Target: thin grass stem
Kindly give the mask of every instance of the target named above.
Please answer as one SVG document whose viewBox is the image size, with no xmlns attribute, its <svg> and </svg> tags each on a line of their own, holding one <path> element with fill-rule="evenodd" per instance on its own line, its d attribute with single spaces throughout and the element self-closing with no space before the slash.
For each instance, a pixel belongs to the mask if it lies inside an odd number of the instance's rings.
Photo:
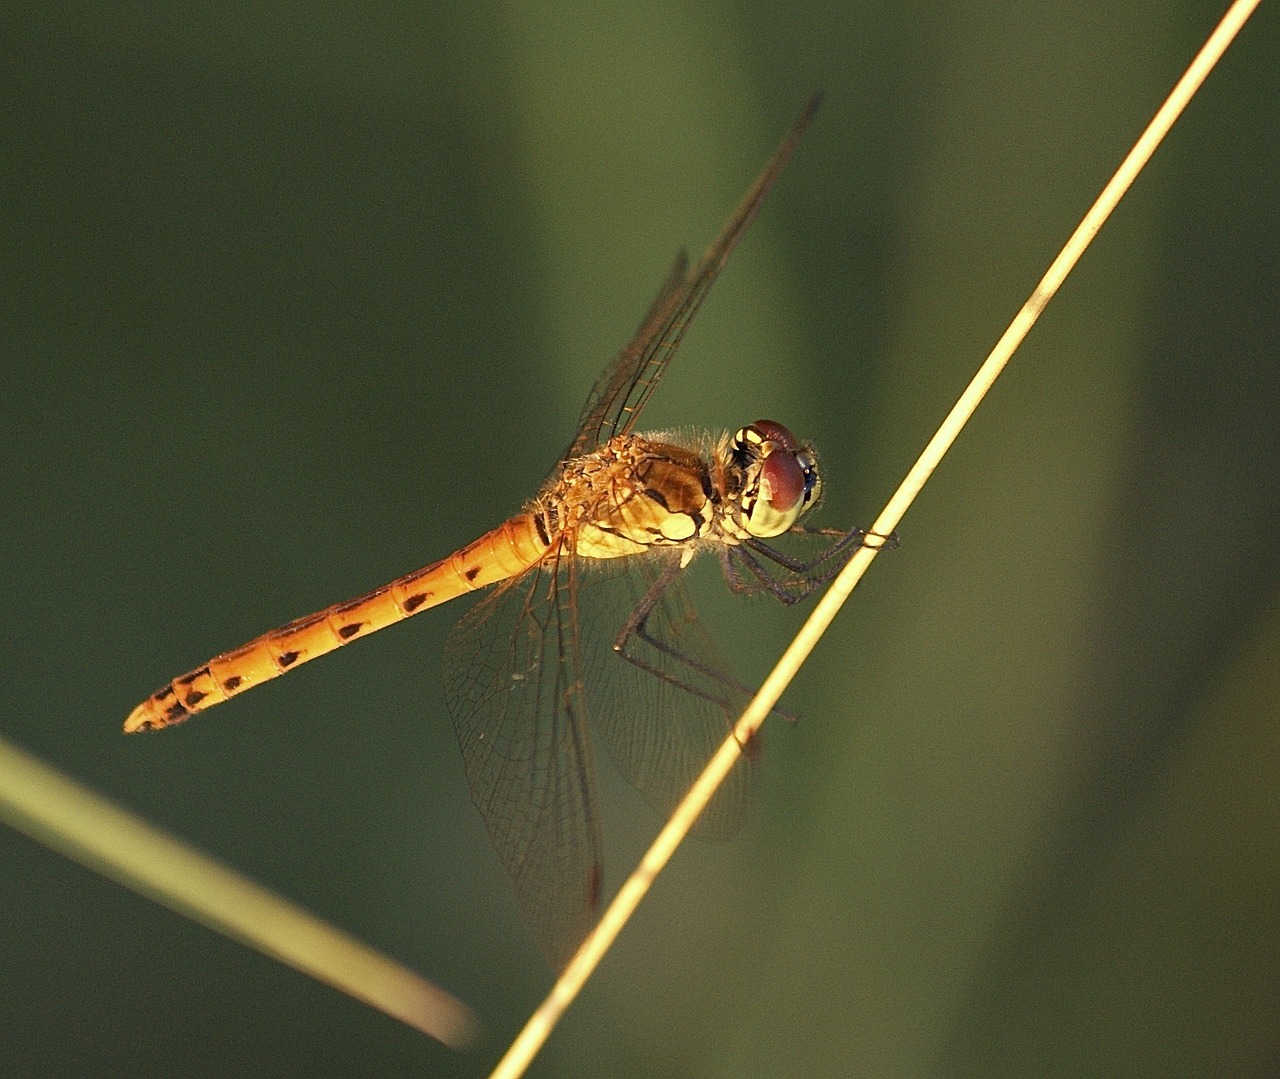
<svg viewBox="0 0 1280 1079">
<path fill-rule="evenodd" d="M 756 733 L 866 571 L 879 550 L 875 546 L 861 547 L 831 584 L 725 740 L 598 922 L 492 1073 L 493 1079 L 515 1079 L 522 1074 L 556 1025 L 739 758 L 742 746 Z M 1193 60 L 972 379 L 872 526 L 873 533 L 887 536 L 893 531 L 1040 315 L 1260 1 L 1236 0 Z"/>
</svg>

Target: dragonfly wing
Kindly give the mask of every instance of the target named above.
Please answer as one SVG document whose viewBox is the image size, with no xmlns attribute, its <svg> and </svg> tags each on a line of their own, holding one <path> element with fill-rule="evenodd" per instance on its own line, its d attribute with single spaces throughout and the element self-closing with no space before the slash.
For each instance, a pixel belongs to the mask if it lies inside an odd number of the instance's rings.
<svg viewBox="0 0 1280 1079">
<path fill-rule="evenodd" d="M 483 597 L 455 627 L 445 649 L 445 692 L 467 772 L 471 794 L 515 890 L 522 912 L 553 969 L 561 970 L 594 922 L 602 879 L 601 844 L 593 770 L 585 723 L 576 621 L 570 600 L 577 560 L 556 545 L 543 561 L 506 586 Z"/>
<path fill-rule="evenodd" d="M 644 351 L 648 343 L 660 335 L 674 305 L 678 304 L 686 280 L 688 268 L 688 253 L 681 248 L 659 292 L 631 341 L 602 372 L 591 389 L 580 416 L 575 439 L 565 455 L 566 460 L 589 452 L 608 438 L 602 431 L 616 428 L 616 417 L 605 420 L 615 402 L 625 402 L 635 394 L 638 379 L 645 373 Z"/>
<path fill-rule="evenodd" d="M 633 662 L 614 652 L 613 644 L 621 628 L 678 553 L 626 560 L 631 566 L 592 568 L 590 596 L 583 595 L 583 664 L 587 705 L 595 729 L 621 773 L 664 818 L 668 816 L 727 736 L 749 698 L 695 613 L 680 574 L 669 580 L 641 633 L 632 634 L 624 649 Z M 699 834 L 723 839 L 736 831 L 747 814 L 759 755 L 755 743 L 746 751 L 698 823 Z"/>
<path fill-rule="evenodd" d="M 820 103 L 821 94 L 811 98 L 720 233 L 691 272 L 686 275 L 683 254 L 678 259 L 639 331 L 598 379 L 584 407 L 577 435 L 566 454 L 566 459 L 582 455 L 613 437 L 631 431 L 721 269 L 757 212 L 762 201 L 796 147 Z"/>
</svg>

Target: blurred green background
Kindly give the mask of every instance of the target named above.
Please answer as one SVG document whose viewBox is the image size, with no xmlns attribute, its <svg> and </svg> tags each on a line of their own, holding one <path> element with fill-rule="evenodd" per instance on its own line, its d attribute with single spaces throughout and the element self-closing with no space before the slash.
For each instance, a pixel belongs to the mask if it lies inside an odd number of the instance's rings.
<svg viewBox="0 0 1280 1079">
<path fill-rule="evenodd" d="M 770 415 L 818 442 L 829 477 L 823 524 L 868 523 L 1220 14 L 1222 3 L 585 5 L 7 4 L 0 15 L 0 354 L 3 358 L 3 735 L 436 979 L 477 1007 L 487 1028 L 480 1050 L 460 1058 L 365 1007 L 183 920 L 8 831 L 0 835 L 0 1071 L 7 1075 L 482 1075 L 550 984 L 468 797 L 440 686 L 438 655 L 456 611 L 434 611 L 165 735 L 124 739 L 120 719 L 156 685 L 258 632 L 436 559 L 516 510 L 566 443 L 588 386 L 646 309 L 677 247 L 708 243 L 812 89 L 827 102 L 693 328 L 645 423 L 719 428 Z M 769 730 L 767 774 L 753 823 L 735 842 L 685 847 L 533 1069 L 538 1076 L 896 1076 L 1265 1075 L 1280 1069 L 1280 620 L 1276 572 L 1280 527 L 1280 140 L 1276 140 L 1280 28 L 1263 7 L 1016 359 L 788 698 L 803 722 Z M 711 563 L 697 567 L 707 616 L 747 677 L 760 678 L 803 614 L 726 596 Z M 604 764 L 612 883 L 658 825 Z"/>
</svg>

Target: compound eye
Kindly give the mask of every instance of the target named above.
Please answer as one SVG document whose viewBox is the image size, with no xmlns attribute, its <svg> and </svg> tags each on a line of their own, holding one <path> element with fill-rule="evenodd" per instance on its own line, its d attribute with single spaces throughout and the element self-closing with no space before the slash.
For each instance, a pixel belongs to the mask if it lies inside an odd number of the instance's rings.
<svg viewBox="0 0 1280 1079">
<path fill-rule="evenodd" d="M 789 530 L 816 499 L 820 490 L 820 480 L 813 451 L 801 444 L 785 426 L 773 420 L 758 420 L 738 431 L 733 441 L 734 458 L 744 475 L 744 488 L 740 499 L 741 522 L 747 533 L 758 538 L 773 538 Z"/>
<path fill-rule="evenodd" d="M 772 538 L 787 532 L 808 508 L 815 494 L 817 475 L 813 468 L 807 468 L 794 452 L 783 449 L 775 449 L 760 460 L 754 499 L 743 499 L 745 528 L 752 535 L 759 538 Z"/>
<path fill-rule="evenodd" d="M 762 419 L 751 424 L 749 430 L 754 431 L 758 436 L 760 441 L 770 442 L 787 451 L 794 452 L 799 449 L 799 442 L 788 428 L 777 421 Z"/>
<path fill-rule="evenodd" d="M 761 419 L 737 431 L 732 444 L 733 452 L 742 461 L 759 458 L 767 453 L 782 450 L 793 453 L 799 449 L 799 444 L 794 435 L 783 425 L 776 421 Z"/>
<path fill-rule="evenodd" d="M 789 451 L 773 452 L 763 461 L 760 474 L 760 496 L 772 506 L 775 511 L 785 514 L 797 507 L 806 494 L 809 481 L 804 468 Z"/>
</svg>

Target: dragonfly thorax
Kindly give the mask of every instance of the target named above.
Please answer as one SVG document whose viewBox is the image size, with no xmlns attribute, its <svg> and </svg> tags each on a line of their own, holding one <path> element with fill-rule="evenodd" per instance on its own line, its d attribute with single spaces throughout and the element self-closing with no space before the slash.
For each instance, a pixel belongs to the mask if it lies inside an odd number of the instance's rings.
<svg viewBox="0 0 1280 1079">
<path fill-rule="evenodd" d="M 613 438 L 593 452 L 565 462 L 553 483 L 543 492 L 532 509 L 539 516 L 550 543 L 567 540 L 579 556 L 603 559 L 638 554 L 653 548 L 689 546 L 714 534 L 722 495 L 713 481 L 709 455 L 659 436 L 627 435 Z"/>
</svg>

